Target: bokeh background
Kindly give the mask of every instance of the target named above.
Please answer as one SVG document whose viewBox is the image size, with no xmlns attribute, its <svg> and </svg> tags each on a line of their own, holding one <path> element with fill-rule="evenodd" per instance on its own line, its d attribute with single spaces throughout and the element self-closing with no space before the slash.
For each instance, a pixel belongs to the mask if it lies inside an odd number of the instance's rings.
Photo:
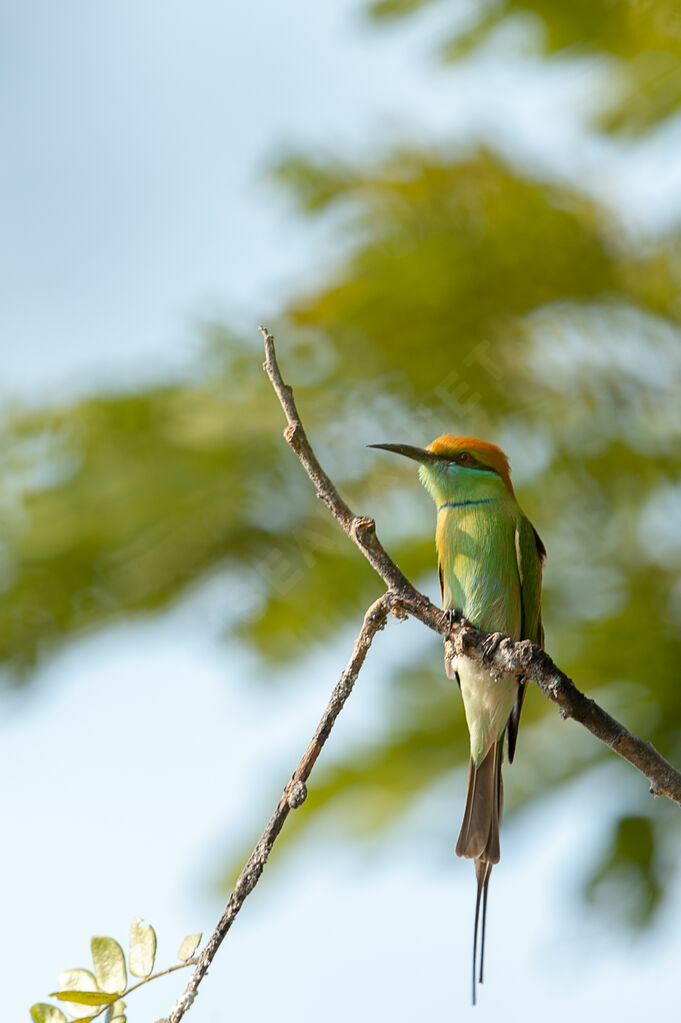
<svg viewBox="0 0 681 1023">
<path fill-rule="evenodd" d="M 412 470 L 363 447 L 374 441 L 428 442 L 441 431 L 482 435 L 508 450 L 521 503 L 546 542 L 545 613 L 547 649 L 579 685 L 676 763 L 681 763 L 681 10 L 673 0 L 337 0 L 252 4 L 22 0 L 2 5 L 2 209 L 0 587 L 0 784 L 4 830 L 0 884 L 3 1017 L 19 1021 L 55 987 L 59 970 L 88 964 L 90 934 L 111 934 L 123 943 L 135 915 L 156 925 L 163 966 L 189 931 L 211 931 L 233 880 L 312 732 L 379 581 L 332 524 L 281 438 L 282 414 L 263 376 L 257 322 L 266 321 L 320 457 L 355 509 L 376 518 L 382 540 L 414 581 L 436 598 L 432 505 Z M 199 1021 L 327 1018 L 458 1018 L 468 1013 L 473 869 L 453 856 L 465 789 L 466 742 L 461 705 L 442 669 L 440 643 L 414 622 L 394 623 L 382 634 L 265 876 L 234 927 L 188 1019 Z M 681 944 L 678 809 L 649 795 L 644 781 L 532 691 L 527 699 L 516 762 L 507 773 L 503 857 L 490 888 L 487 977 L 476 1018 L 636 1019 L 674 1006 Z M 178 973 L 129 999 L 129 1020 L 163 1016 L 185 981 Z"/>
</svg>

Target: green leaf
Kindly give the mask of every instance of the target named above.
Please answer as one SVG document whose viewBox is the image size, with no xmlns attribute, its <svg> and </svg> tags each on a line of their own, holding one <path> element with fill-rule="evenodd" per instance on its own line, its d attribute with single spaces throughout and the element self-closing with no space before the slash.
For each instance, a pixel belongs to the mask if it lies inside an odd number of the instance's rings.
<svg viewBox="0 0 681 1023">
<path fill-rule="evenodd" d="M 105 992 L 79 991 L 66 991 L 51 992 L 49 997 L 55 997 L 64 1002 L 71 1002 L 77 1005 L 99 1005 L 110 1004 L 116 1001 L 116 996 Z"/>
<path fill-rule="evenodd" d="M 62 993 L 75 992 L 79 995 L 84 993 L 100 995 L 96 979 L 92 972 L 86 969 L 72 969 L 60 973 L 58 979 L 59 988 Z M 82 1002 L 81 998 L 71 993 L 68 998 L 69 1003 L 66 1007 L 68 1013 L 77 1019 L 81 1019 L 88 1016 L 88 1009 L 82 1005 L 102 1004 L 95 1002 Z"/>
<path fill-rule="evenodd" d="M 186 961 L 192 957 L 202 938 L 202 933 L 192 934 L 185 937 L 180 946 L 178 953 L 178 957 L 182 962 Z"/>
<path fill-rule="evenodd" d="M 66 1017 L 58 1008 L 46 1003 L 36 1003 L 30 1008 L 30 1013 L 33 1023 L 67 1023 Z"/>
<path fill-rule="evenodd" d="M 154 929 L 151 925 L 142 925 L 141 918 L 135 918 L 131 926 L 129 964 L 130 973 L 135 976 L 143 978 L 147 977 L 152 973 L 156 954 L 157 941 Z"/>
<path fill-rule="evenodd" d="M 125 1008 L 125 1004 L 122 1000 L 118 1000 L 112 1004 L 105 1014 L 104 1023 L 126 1023 L 126 1017 L 124 1012 Z"/>
<path fill-rule="evenodd" d="M 126 972 L 124 953 L 121 947 L 113 938 L 104 936 L 96 936 L 91 939 L 91 948 L 97 981 L 101 990 L 113 993 L 119 993 L 125 990 L 127 977 Z"/>
</svg>

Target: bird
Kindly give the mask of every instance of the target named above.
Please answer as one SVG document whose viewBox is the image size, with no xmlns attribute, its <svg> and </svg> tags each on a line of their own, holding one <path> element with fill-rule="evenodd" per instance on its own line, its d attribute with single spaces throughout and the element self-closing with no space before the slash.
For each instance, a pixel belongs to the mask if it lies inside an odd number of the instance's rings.
<svg viewBox="0 0 681 1023">
<path fill-rule="evenodd" d="M 544 647 L 541 605 L 542 571 L 546 550 L 536 530 L 518 504 L 511 481 L 508 457 L 497 445 L 477 438 L 442 434 L 424 449 L 406 444 L 373 444 L 368 447 L 386 450 L 419 462 L 419 479 L 434 500 L 438 512 L 435 538 L 442 605 L 445 612 L 459 611 L 476 628 L 488 634 L 503 633 L 515 641 L 525 639 Z M 462 824 L 456 847 L 456 855 L 474 860 L 477 885 L 473 939 L 472 1004 L 476 1003 L 476 963 L 481 903 L 482 907 L 479 984 L 483 982 L 487 896 L 491 870 L 501 857 L 499 833 L 503 799 L 502 766 L 506 737 L 509 763 L 514 759 L 526 683 L 512 674 L 493 677 L 483 664 L 445 653 L 446 674 L 459 684 L 470 738 L 470 754 L 466 800 Z M 487 655 L 493 653 L 493 644 L 487 646 Z"/>
</svg>

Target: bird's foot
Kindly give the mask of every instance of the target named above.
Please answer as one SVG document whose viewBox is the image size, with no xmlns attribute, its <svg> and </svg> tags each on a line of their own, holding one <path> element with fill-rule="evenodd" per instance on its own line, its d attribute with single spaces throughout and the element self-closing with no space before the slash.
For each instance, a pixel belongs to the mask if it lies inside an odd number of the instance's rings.
<svg viewBox="0 0 681 1023">
<path fill-rule="evenodd" d="M 500 631 L 489 635 L 481 642 L 480 647 L 482 654 L 482 660 L 484 664 L 490 664 L 504 636 Z"/>
<path fill-rule="evenodd" d="M 455 608 L 447 608 L 442 613 L 442 624 L 447 626 L 450 632 L 461 616 L 459 611 Z"/>
</svg>

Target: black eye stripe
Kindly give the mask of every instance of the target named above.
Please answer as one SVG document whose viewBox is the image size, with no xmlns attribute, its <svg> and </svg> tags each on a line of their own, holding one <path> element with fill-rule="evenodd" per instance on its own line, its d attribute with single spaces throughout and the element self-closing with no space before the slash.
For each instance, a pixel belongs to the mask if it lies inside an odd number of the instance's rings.
<svg viewBox="0 0 681 1023">
<path fill-rule="evenodd" d="M 468 460 L 464 462 L 460 462 L 460 455 L 453 458 L 444 456 L 444 460 L 448 463 L 454 465 L 462 465 L 468 469 L 473 469 L 482 472 L 492 473 L 499 475 L 498 471 L 493 467 L 483 463 L 478 460 L 469 452 L 465 452 L 468 456 Z"/>
</svg>

